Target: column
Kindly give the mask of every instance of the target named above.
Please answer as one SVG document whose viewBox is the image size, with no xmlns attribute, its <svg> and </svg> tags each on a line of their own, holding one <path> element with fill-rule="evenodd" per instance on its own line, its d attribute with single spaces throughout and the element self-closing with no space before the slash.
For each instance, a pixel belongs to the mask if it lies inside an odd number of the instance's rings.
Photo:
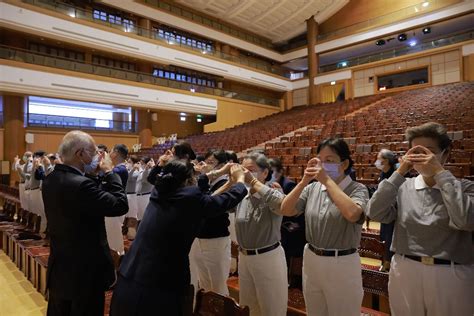
<svg viewBox="0 0 474 316">
<path fill-rule="evenodd" d="M 151 33 L 152 29 L 151 22 L 149 19 L 140 17 L 141 18 L 138 18 L 139 33 L 137 33 L 141 35 L 149 38 L 153 38 L 153 36 Z"/>
<path fill-rule="evenodd" d="M 136 111 L 138 123 L 139 143 L 141 143 L 143 148 L 144 147 L 151 147 L 152 145 L 152 128 L 151 113 L 144 109 L 137 109 Z"/>
<path fill-rule="evenodd" d="M 18 155 L 20 158 L 26 150 L 25 135 L 26 131 L 24 123 L 24 113 L 26 106 L 27 99 L 25 96 L 9 95 L 3 95 L 2 99 L 3 103 L 4 119 L 3 159 L 12 163 L 15 156 Z M 19 180 L 17 173 L 12 173 L 12 177 L 10 179 L 11 184 Z"/>
<path fill-rule="evenodd" d="M 284 102 L 284 110 L 288 110 L 292 109 L 293 105 L 293 91 L 286 91 L 284 94 L 283 98 Z"/>
<path fill-rule="evenodd" d="M 308 96 L 308 104 L 316 104 L 319 100 L 316 87 L 315 88 L 314 80 L 317 75 L 318 71 L 319 63 L 319 58 L 315 51 L 315 46 L 317 42 L 318 31 L 319 27 L 318 23 L 315 20 L 313 15 L 311 18 L 307 20 L 307 24 L 308 60 L 308 75 L 309 79 Z"/>
</svg>

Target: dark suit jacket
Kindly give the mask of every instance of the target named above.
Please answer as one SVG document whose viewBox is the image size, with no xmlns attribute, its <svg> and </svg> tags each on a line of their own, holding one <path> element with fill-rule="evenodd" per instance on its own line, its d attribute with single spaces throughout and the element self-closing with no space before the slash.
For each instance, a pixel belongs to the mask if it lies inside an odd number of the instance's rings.
<svg viewBox="0 0 474 316">
<path fill-rule="evenodd" d="M 118 175 L 111 173 L 105 175 L 100 186 L 98 182 L 84 176 L 76 169 L 66 165 L 58 164 L 53 172 L 45 178 L 42 188 L 42 194 L 49 228 L 51 251 L 48 266 L 48 285 L 50 292 L 62 299 L 75 299 L 89 295 L 93 292 L 106 290 L 115 281 L 114 269 L 107 240 L 104 221 L 105 216 L 111 217 L 124 215 L 128 210 L 127 198 L 120 179 Z"/>
<path fill-rule="evenodd" d="M 248 194 L 244 184 L 235 184 L 227 192 L 217 196 L 212 196 L 202 193 L 197 186 L 192 186 L 180 188 L 173 195 L 166 197 L 159 197 L 155 188 L 152 192 L 151 197 L 135 239 L 129 251 L 125 256 L 121 264 L 120 273 L 123 277 L 146 287 L 180 291 L 188 286 L 190 282 L 189 261 L 188 255 L 193 241 L 198 231 L 201 221 L 206 217 L 210 217 L 235 207 Z"/>
</svg>

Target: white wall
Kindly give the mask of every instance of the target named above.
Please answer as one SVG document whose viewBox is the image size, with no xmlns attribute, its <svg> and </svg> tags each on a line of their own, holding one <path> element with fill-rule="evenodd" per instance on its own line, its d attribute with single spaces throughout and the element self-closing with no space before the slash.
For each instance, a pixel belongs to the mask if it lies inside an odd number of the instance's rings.
<svg viewBox="0 0 474 316">
<path fill-rule="evenodd" d="M 136 38 L 118 34 L 73 22 L 75 19 L 70 17 L 58 18 L 14 6 L 0 1 L 0 25 L 9 28 L 39 35 L 55 38 L 72 43 L 134 57 L 167 64 L 172 64 L 205 72 L 248 83 L 281 91 L 292 90 L 292 83 L 288 80 L 276 77 L 233 65 L 213 59 L 186 52 L 146 41 Z"/>
<path fill-rule="evenodd" d="M 15 67 L 4 65 L 0 65 L 0 90 L 6 92 L 62 98 L 120 105 L 145 107 L 151 109 L 161 109 L 175 111 L 181 111 L 189 113 L 210 114 L 215 114 L 217 110 L 217 100 L 213 99 L 152 89 L 144 88 L 128 85 L 75 77 Z"/>
</svg>

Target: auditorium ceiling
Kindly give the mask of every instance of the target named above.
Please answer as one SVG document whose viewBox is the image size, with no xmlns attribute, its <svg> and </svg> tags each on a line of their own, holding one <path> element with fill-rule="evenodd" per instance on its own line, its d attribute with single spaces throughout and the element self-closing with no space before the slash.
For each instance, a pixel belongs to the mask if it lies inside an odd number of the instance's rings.
<svg viewBox="0 0 474 316">
<path fill-rule="evenodd" d="M 282 42 L 300 34 L 306 31 L 306 20 L 314 15 L 317 22 L 321 23 L 342 8 L 345 4 L 349 2 L 348 0 L 174 0 L 176 2 L 252 32 L 256 34 L 267 38 L 275 42 Z"/>
</svg>

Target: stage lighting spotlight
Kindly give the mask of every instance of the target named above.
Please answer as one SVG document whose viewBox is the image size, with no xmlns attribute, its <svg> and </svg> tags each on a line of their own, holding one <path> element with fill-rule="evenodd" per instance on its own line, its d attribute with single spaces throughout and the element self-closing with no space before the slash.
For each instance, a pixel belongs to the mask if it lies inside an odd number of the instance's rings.
<svg viewBox="0 0 474 316">
<path fill-rule="evenodd" d="M 403 34 L 398 35 L 398 40 L 402 42 L 402 41 L 406 41 L 407 39 L 407 35 L 405 33 L 401 33 Z"/>
</svg>

